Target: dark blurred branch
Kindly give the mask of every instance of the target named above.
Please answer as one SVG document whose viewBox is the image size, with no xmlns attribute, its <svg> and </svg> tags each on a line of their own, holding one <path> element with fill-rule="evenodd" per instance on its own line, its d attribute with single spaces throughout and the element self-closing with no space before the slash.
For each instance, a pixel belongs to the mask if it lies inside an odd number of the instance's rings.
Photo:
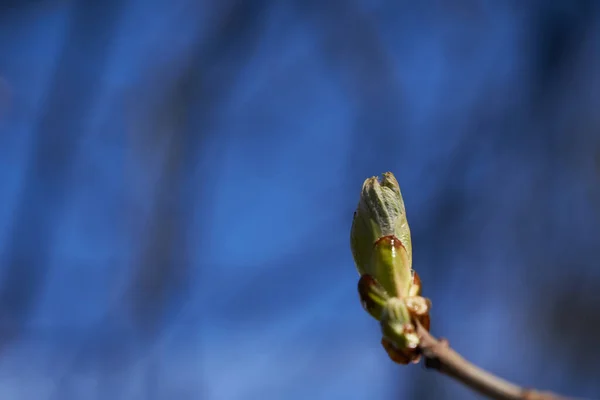
<svg viewBox="0 0 600 400">
<path fill-rule="evenodd" d="M 566 400 L 568 399 L 548 392 L 542 392 L 531 389 L 526 389 L 502 379 L 476 366 L 465 359 L 448 345 L 448 341 L 435 339 L 426 329 L 417 322 L 417 328 L 420 338 L 420 349 L 425 359 L 425 367 L 434 369 L 462 383 L 473 390 L 492 399 L 501 400 Z"/>
<path fill-rule="evenodd" d="M 42 112 L 35 120 L 32 130 L 34 135 L 19 201 L 12 213 L 13 217 L 12 226 L 8 241 L 2 244 L 2 280 L 0 284 L 0 351 L 23 332 L 42 292 L 52 265 L 53 240 L 56 228 L 63 219 L 69 195 L 78 186 L 72 182 L 74 172 L 82 168 L 78 162 L 81 142 L 85 140 L 86 125 L 98 96 L 100 84 L 107 64 L 107 55 L 111 52 L 123 7 L 122 1 L 112 0 L 103 2 L 77 2 L 73 6 L 65 35 L 66 39 L 55 63 L 56 68 L 44 96 L 45 102 Z M 2 1 L 0 16 L 6 7 Z M 83 60 L 86 67 L 80 68 Z"/>
</svg>

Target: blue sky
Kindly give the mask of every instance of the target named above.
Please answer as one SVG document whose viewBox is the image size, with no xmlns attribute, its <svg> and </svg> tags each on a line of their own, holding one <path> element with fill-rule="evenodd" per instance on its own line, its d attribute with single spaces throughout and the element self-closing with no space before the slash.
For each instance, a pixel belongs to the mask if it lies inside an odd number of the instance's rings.
<svg viewBox="0 0 600 400">
<path fill-rule="evenodd" d="M 585 18 L 598 8 L 557 2 L 520 5 L 496 1 L 480 1 L 449 5 L 390 1 L 309 2 L 114 1 L 99 3 L 47 1 L 0 8 L 0 249 L 0 325 L 9 333 L 0 338 L 0 397 L 26 399 L 298 399 L 477 398 L 462 386 L 419 366 L 401 367 L 391 364 L 381 347 L 377 324 L 361 309 L 356 290 L 357 276 L 348 244 L 351 218 L 363 179 L 389 170 L 395 173 L 402 188 L 413 235 L 414 263 L 433 302 L 432 329 L 469 359 L 517 383 L 589 398 L 600 395 L 595 374 L 600 354 L 582 332 L 595 332 L 600 323 L 593 318 L 600 279 L 594 260 L 598 244 L 598 118 L 599 24 Z"/>
</svg>

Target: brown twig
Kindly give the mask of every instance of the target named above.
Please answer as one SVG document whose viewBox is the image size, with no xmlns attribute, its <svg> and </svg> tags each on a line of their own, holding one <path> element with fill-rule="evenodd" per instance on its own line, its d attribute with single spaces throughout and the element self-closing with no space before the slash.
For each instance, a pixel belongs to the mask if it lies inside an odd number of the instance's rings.
<svg viewBox="0 0 600 400">
<path fill-rule="evenodd" d="M 462 383 L 473 390 L 489 398 L 499 400 L 568 400 L 567 398 L 548 392 L 542 392 L 531 389 L 526 389 L 498 377 L 478 367 L 466 360 L 449 346 L 448 341 L 435 339 L 421 324 L 417 322 L 417 329 L 420 339 L 419 349 L 425 360 L 425 366 L 438 371 Z"/>
</svg>

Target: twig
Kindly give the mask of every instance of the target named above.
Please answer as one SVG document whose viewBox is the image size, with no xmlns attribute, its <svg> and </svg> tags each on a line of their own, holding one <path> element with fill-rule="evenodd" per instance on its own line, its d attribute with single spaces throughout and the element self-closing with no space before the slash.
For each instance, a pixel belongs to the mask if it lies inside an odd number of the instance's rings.
<svg viewBox="0 0 600 400">
<path fill-rule="evenodd" d="M 425 366 L 438 371 L 461 382 L 468 387 L 477 392 L 492 399 L 501 400 L 567 400 L 569 399 L 549 392 L 541 392 L 536 390 L 523 388 L 496 376 L 478 367 L 466 360 L 450 347 L 447 341 L 434 338 L 419 322 L 415 320 L 420 340 L 420 350 L 425 359 Z"/>
</svg>

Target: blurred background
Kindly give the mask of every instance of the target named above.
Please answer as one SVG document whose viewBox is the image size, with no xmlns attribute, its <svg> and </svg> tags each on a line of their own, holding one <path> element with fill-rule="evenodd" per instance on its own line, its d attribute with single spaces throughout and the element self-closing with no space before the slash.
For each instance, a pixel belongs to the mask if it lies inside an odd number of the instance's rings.
<svg viewBox="0 0 600 400">
<path fill-rule="evenodd" d="M 378 324 L 361 309 L 356 288 L 358 279 L 349 248 L 350 224 L 364 178 L 393 171 L 402 187 L 413 237 L 414 266 L 423 279 L 425 295 L 433 300 L 432 330 L 473 362 L 519 384 L 586 398 L 600 398 L 600 132 L 600 3 L 590 0 L 476 1 L 374 1 L 107 0 L 101 1 L 3 0 L 0 13 L 0 399 L 134 399 L 476 399 L 475 395 L 454 381 L 418 366 L 393 365 L 381 347 Z"/>
</svg>

